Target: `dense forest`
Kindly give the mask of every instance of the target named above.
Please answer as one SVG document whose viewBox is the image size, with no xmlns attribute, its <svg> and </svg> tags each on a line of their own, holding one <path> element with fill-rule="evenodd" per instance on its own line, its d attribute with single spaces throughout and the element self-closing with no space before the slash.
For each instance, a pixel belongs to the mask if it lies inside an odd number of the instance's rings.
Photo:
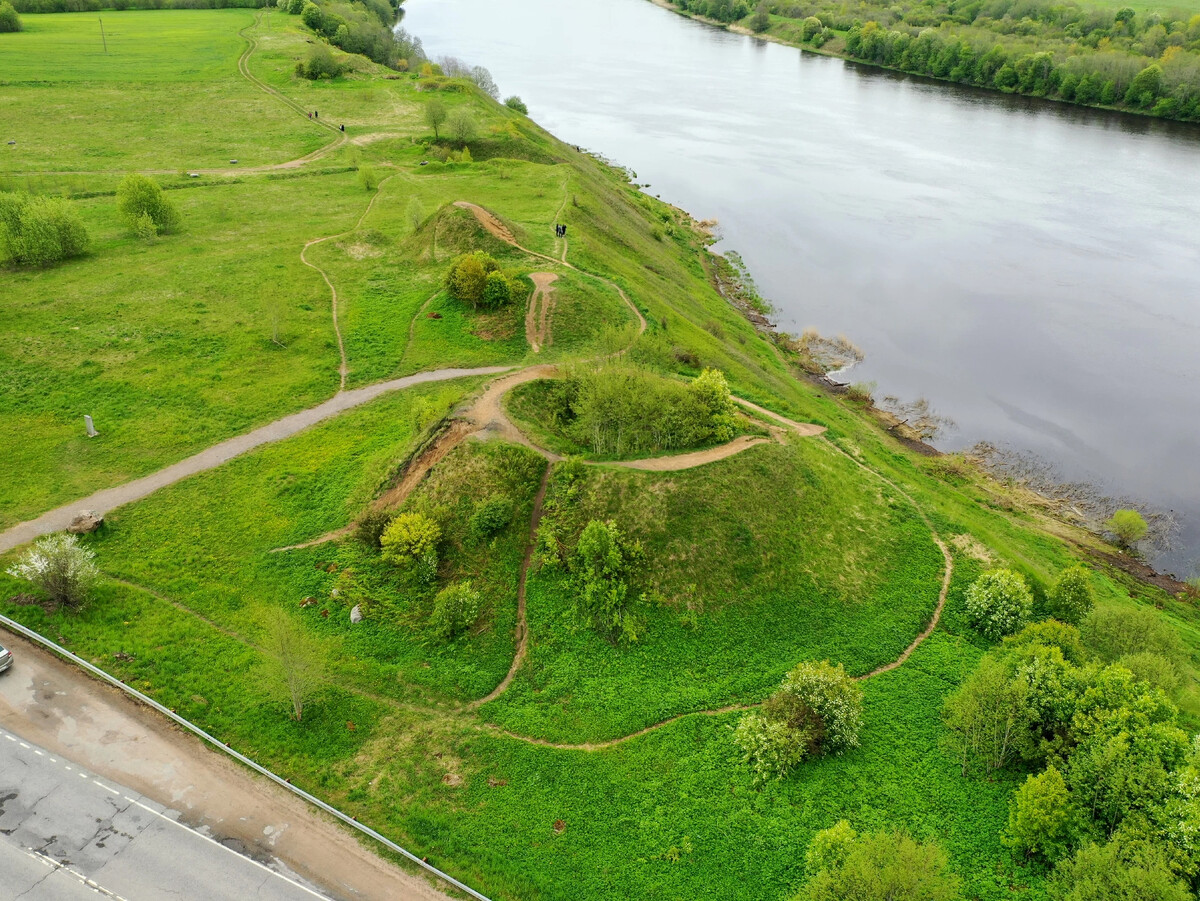
<svg viewBox="0 0 1200 901">
<path fill-rule="evenodd" d="M 885 3 L 875 0 L 852 3 L 839 0 L 768 0 L 754 9 L 741 0 L 672 0 L 680 10 L 729 24 L 739 23 L 759 33 L 881 66 L 971 85 L 1089 105 L 1113 106 L 1167 118 L 1200 121 L 1200 15 L 1174 9 L 1163 14 L 1084 6 L 1069 0 L 930 0 Z"/>
</svg>

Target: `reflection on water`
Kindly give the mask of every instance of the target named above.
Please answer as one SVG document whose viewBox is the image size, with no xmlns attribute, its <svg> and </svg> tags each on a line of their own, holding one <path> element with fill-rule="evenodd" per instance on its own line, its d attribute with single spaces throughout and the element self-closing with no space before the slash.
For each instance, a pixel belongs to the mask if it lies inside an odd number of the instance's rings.
<svg viewBox="0 0 1200 901">
<path fill-rule="evenodd" d="M 536 120 L 559 136 L 629 166 L 661 196 L 700 217 L 720 219 L 724 248 L 740 251 L 764 295 L 776 301 L 781 328 L 848 334 L 868 355 L 853 376 L 904 398 L 926 397 L 959 424 L 944 444 L 963 447 L 983 438 L 1028 449 L 1059 462 L 1064 471 L 1188 514 L 1188 548 L 1165 561 L 1181 573 L 1200 552 L 1200 289 L 1200 170 L 1200 128 L 910 78 L 724 32 L 637 0 L 408 0 L 405 27 L 421 36 L 430 55 L 455 55 L 490 68 L 503 92 L 520 94 Z"/>
</svg>

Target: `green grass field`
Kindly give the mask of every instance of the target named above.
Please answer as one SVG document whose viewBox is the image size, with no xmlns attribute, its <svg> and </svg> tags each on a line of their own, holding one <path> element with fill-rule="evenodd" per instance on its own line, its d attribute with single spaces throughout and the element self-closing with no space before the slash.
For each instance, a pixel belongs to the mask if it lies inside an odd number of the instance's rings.
<svg viewBox="0 0 1200 901">
<path fill-rule="evenodd" d="M 941 704 L 990 646 L 966 625 L 964 589 L 990 564 L 1017 567 L 1041 591 L 1078 553 L 1069 531 L 970 471 L 907 451 L 857 410 L 808 382 L 711 287 L 703 244 L 682 216 L 477 92 L 444 92 L 447 106 L 466 106 L 482 126 L 470 162 L 439 162 L 421 118 L 424 82 L 361 63 L 351 76 L 313 84 L 291 74 L 309 39 L 295 17 L 217 10 L 103 13 L 110 52 L 101 52 L 95 15 L 25 15 L 26 32 L 0 35 L 0 91 L 24 132 L 0 163 L 0 188 L 71 194 L 94 239 L 88 256 L 43 270 L 6 270 L 0 324 L 0 528 L 170 464 L 204 447 L 332 397 L 340 385 L 329 281 L 336 290 L 349 388 L 440 367 L 570 363 L 628 348 L 627 359 L 676 378 L 719 367 L 739 395 L 797 420 L 827 425 L 826 435 L 766 443 L 705 467 L 655 474 L 590 464 L 570 487 L 550 469 L 546 499 L 563 534 L 576 537 L 589 519 L 612 519 L 647 552 L 637 583 L 641 640 L 618 647 L 573 619 L 574 587 L 561 571 L 532 566 L 527 583 L 528 650 L 506 692 L 475 708 L 507 675 L 517 653 L 518 589 L 545 460 L 528 447 L 469 439 L 450 450 L 399 507 L 434 514 L 445 530 L 434 582 L 421 583 L 351 537 L 286 551 L 357 521 L 449 412 L 467 409 L 488 383 L 482 375 L 395 392 L 118 509 L 87 543 L 105 574 L 89 606 L 73 614 L 16 602 L 25 585 L 0 573 L 0 611 L 37 628 L 496 899 L 791 899 L 805 880 L 804 852 L 813 834 L 846 816 L 861 830 L 896 826 L 942 844 L 970 899 L 1045 899 L 1044 875 L 1000 844 L 1010 794 L 1024 773 L 965 779 L 942 748 Z M 738 713 L 706 714 L 760 701 L 798 661 L 828 658 L 860 676 L 899 657 L 931 619 L 945 568 L 932 528 L 954 551 L 954 573 L 939 626 L 900 668 L 866 680 L 862 747 L 757 789 L 730 738 Z M 481 315 L 445 292 L 444 273 L 455 255 L 480 249 L 521 273 L 557 273 L 552 344 L 535 356 L 525 341 L 523 306 Z M 285 610 L 319 642 L 331 677 L 298 724 L 245 676 L 261 665 L 265 613 Z M 120 223 L 112 191 L 126 170 L 153 171 L 184 217 L 181 232 L 144 244 Z M 1192 649 L 1200 647 L 1196 606 L 1106 569 L 1095 577 L 1102 605 L 1156 605 Z M 445 644 L 434 639 L 429 622 L 438 587 L 469 578 L 483 603 L 468 633 Z M 524 248 L 559 259 L 550 223 L 570 223 L 569 267 L 519 251 L 485 231 L 459 200 L 491 210 Z M 315 160 L 282 168 L 336 139 L 286 102 L 347 125 L 348 140 Z M 472 530 L 473 516 L 493 498 L 506 499 L 511 516 L 486 538 Z M 1200 700 L 1190 680 L 1182 701 L 1189 726 L 1200 724 Z M 643 336 L 615 288 L 620 285 L 649 321 Z M 264 92 L 238 72 L 251 38 L 248 71 L 282 96 Z M 94 415 L 101 437 L 84 438 L 82 414 Z M 368 618 L 352 628 L 348 611 L 361 602 Z"/>
</svg>

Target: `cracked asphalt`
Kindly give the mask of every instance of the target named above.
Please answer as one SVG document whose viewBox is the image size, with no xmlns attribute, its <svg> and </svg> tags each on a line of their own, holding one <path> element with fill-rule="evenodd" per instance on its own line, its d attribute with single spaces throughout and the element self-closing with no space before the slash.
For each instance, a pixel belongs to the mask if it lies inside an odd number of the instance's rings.
<svg viewBox="0 0 1200 901">
<path fill-rule="evenodd" d="M 311 901 L 327 897 L 275 864 L 272 869 L 178 821 L 181 814 L 5 730 L 0 730 L 0 899 L 7 901 L 94 901 L 98 896 L 129 901 L 164 898 L 281 901 Z"/>
</svg>

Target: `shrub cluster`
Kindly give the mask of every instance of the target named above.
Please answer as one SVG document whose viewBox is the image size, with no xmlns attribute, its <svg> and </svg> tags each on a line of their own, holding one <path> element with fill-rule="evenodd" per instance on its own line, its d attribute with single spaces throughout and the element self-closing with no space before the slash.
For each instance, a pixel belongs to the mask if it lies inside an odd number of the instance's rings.
<svg viewBox="0 0 1200 901">
<path fill-rule="evenodd" d="M 13 33 L 21 31 L 23 26 L 17 11 L 9 0 L 3 0 L 0 4 L 0 33 Z"/>
<path fill-rule="evenodd" d="M 455 259 L 445 277 L 445 285 L 449 294 L 457 300 L 471 304 L 473 308 L 498 309 L 518 301 L 524 296 L 524 284 L 519 275 L 512 271 L 501 270 L 499 263 L 487 253 L 475 252 L 462 255 Z"/>
<path fill-rule="evenodd" d="M 737 432 L 736 409 L 724 375 L 718 370 L 706 369 L 689 384 L 676 381 L 624 363 L 610 363 L 592 367 L 580 367 L 553 383 L 545 402 L 544 416 L 574 442 L 602 457 L 665 451 L 731 440 Z"/>
<path fill-rule="evenodd" d="M 478 618 L 482 605 L 481 593 L 473 587 L 470 580 L 449 584 L 437 594 L 429 623 L 430 630 L 436 639 L 443 641 L 450 641 L 469 631 Z"/>
<path fill-rule="evenodd" d="M 845 819 L 813 836 L 804 861 L 810 878 L 796 901 L 924 901 L 958 901 L 960 881 L 948 869 L 948 856 L 935 842 L 919 843 L 902 831 L 890 831 L 859 835 Z"/>
<path fill-rule="evenodd" d="M 632 642 L 637 641 L 639 626 L 632 608 L 631 581 L 644 562 L 644 553 L 639 543 L 624 536 L 613 521 L 591 520 L 582 531 L 570 563 L 575 590 L 575 614 L 579 621 L 594 628 L 614 642 Z"/>
<path fill-rule="evenodd" d="M 1027 620 L 1032 610 L 1033 598 L 1025 579 L 1019 574 L 1007 569 L 996 569 L 983 574 L 966 591 L 966 612 L 971 623 L 985 637 L 996 640 L 1019 630 Z"/>
<path fill-rule="evenodd" d="M 181 220 L 179 213 L 156 182 L 142 175 L 130 174 L 123 179 L 117 190 L 117 204 L 119 213 L 129 228 L 141 237 L 151 239 L 161 233 L 171 233 L 179 227 Z"/>
<path fill-rule="evenodd" d="M 673 0 L 678 7 L 686 11 L 722 22 L 729 23 L 742 19 L 750 13 L 750 8 L 744 0 Z"/>
<path fill-rule="evenodd" d="M 862 690 L 840 664 L 834 666 L 827 662 L 802 662 L 786 675 L 778 690 L 763 703 L 760 709 L 746 714 L 736 727 L 734 738 L 757 781 L 782 778 L 807 758 L 828 754 L 836 754 L 858 746 L 858 736 L 861 725 Z"/>
<path fill-rule="evenodd" d="M 89 236 L 75 207 L 67 199 L 28 195 L 21 193 L 0 193 L 0 245 L 5 259 L 16 265 L 43 266 L 84 254 L 89 247 Z"/>
<path fill-rule="evenodd" d="M 338 78 L 345 70 L 343 64 L 334 58 L 328 46 L 324 44 L 316 44 L 310 50 L 306 59 L 297 61 L 295 70 L 297 75 L 310 80 L 318 80 L 324 78 Z"/>
<path fill-rule="evenodd" d="M 409 37 L 405 46 L 399 43 L 391 27 L 395 20 L 396 10 L 383 0 L 321 0 L 321 2 L 288 0 L 287 11 L 292 14 L 299 14 L 305 25 L 343 51 L 364 56 L 377 63 L 398 69 L 402 51 L 414 56 L 420 45 Z M 406 58 L 406 66 L 412 62 Z"/>
</svg>

